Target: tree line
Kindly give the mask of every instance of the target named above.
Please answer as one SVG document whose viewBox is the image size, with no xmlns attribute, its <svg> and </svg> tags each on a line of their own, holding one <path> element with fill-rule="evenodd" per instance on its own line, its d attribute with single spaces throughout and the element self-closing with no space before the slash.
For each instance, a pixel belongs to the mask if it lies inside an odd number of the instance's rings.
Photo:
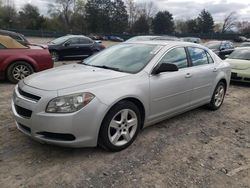
<svg viewBox="0 0 250 188">
<path fill-rule="evenodd" d="M 220 33 L 230 32 L 234 28 L 238 28 L 238 31 L 244 34 L 250 34 L 250 27 L 248 22 L 238 22 L 236 13 L 233 12 L 225 16 L 223 23 L 215 24 L 212 15 L 207 10 L 203 9 L 197 17 L 197 18 L 185 20 L 174 20 L 173 15 L 168 11 L 158 11 L 153 1 L 141 3 L 137 3 L 133 0 L 58 0 L 48 6 L 48 12 L 45 16 L 41 14 L 38 7 L 30 4 L 25 4 L 18 12 L 14 6 L 4 4 L 0 1 L 0 24 L 1 28 L 10 29 L 23 29 L 40 30 L 59 31 L 75 33 L 83 33 L 87 34 L 92 33 L 98 34 L 99 33 L 105 34 L 114 33 L 120 34 L 124 33 L 137 34 L 163 34 L 186 33 L 205 33 L 222 32 Z"/>
</svg>

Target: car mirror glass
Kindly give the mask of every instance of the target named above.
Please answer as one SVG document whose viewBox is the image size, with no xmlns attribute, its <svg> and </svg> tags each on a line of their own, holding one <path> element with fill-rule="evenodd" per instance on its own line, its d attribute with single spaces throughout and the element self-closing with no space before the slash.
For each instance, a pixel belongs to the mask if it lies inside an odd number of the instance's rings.
<svg viewBox="0 0 250 188">
<path fill-rule="evenodd" d="M 170 63 L 164 63 L 166 62 L 162 63 L 158 66 L 156 66 L 152 73 L 154 74 L 158 74 L 162 72 L 172 72 L 177 71 L 179 70 L 177 66 L 177 65 Z"/>
</svg>

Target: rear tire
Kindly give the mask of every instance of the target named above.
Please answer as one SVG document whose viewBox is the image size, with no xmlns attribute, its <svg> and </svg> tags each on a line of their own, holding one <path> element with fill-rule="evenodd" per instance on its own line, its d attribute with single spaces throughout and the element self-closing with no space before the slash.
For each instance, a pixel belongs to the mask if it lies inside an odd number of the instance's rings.
<svg viewBox="0 0 250 188">
<path fill-rule="evenodd" d="M 18 83 L 19 81 L 32 74 L 34 71 L 33 67 L 28 63 L 23 61 L 18 61 L 13 63 L 8 67 L 7 72 L 7 78 L 10 82 L 14 83 Z"/>
<path fill-rule="evenodd" d="M 216 110 L 220 108 L 223 103 L 225 94 L 226 92 L 226 86 L 224 82 L 220 81 L 217 85 L 215 89 L 211 100 L 209 104 L 208 103 L 208 108 L 211 110 Z"/>
<path fill-rule="evenodd" d="M 116 104 L 116 105 L 112 107 L 105 117 L 102 124 L 100 129 L 98 141 L 98 145 L 102 147 L 104 149 L 110 151 L 120 151 L 126 148 L 133 143 L 137 136 L 140 129 L 141 121 L 141 117 L 140 112 L 137 106 L 133 103 L 129 101 L 121 101 Z"/>
<path fill-rule="evenodd" d="M 51 53 L 51 57 L 54 62 L 60 61 L 59 60 L 59 55 L 56 51 L 52 51 Z"/>
</svg>

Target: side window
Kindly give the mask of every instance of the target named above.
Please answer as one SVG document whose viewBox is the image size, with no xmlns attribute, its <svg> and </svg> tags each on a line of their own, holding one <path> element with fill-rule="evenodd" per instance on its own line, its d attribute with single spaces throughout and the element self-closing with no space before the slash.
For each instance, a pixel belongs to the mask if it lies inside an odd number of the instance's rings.
<svg viewBox="0 0 250 188">
<path fill-rule="evenodd" d="M 161 60 L 160 63 L 166 63 L 173 64 L 177 65 L 177 66 L 179 69 L 183 68 L 188 67 L 188 63 L 186 53 L 184 48 L 176 48 L 174 49 L 173 49 L 166 53 Z"/>
<path fill-rule="evenodd" d="M 79 39 L 77 38 L 73 38 L 68 41 L 70 44 L 71 45 L 79 44 Z"/>
<path fill-rule="evenodd" d="M 209 64 L 215 63 L 214 62 L 211 56 L 208 52 L 206 52 Z"/>
<path fill-rule="evenodd" d="M 192 61 L 192 65 L 195 66 L 197 66 L 207 64 L 209 63 L 208 60 L 205 50 L 199 48 L 189 47 L 188 46 L 188 50 Z"/>
<path fill-rule="evenodd" d="M 0 42 L 0 49 L 5 49 L 7 47 L 3 46 Z"/>
<path fill-rule="evenodd" d="M 80 38 L 79 41 L 80 39 L 80 44 L 90 44 L 91 43 L 89 39 L 85 38 Z"/>
</svg>

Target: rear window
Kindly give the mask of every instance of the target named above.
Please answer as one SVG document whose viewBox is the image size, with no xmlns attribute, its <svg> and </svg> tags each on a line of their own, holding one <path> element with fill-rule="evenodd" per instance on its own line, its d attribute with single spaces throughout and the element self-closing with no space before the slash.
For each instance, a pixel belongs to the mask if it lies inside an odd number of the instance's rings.
<svg viewBox="0 0 250 188">
<path fill-rule="evenodd" d="M 195 66 L 203 65 L 205 64 L 209 64 L 207 54 L 205 50 L 199 48 L 189 47 L 188 46 L 188 50 L 192 61 L 192 65 Z"/>
</svg>

